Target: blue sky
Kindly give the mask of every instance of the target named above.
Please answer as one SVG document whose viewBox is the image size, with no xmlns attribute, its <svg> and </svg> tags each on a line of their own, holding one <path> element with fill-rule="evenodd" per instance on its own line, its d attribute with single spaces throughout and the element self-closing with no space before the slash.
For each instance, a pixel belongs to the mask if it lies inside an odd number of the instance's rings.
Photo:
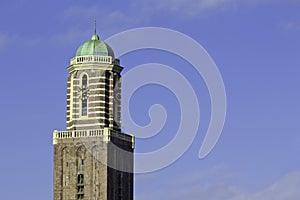
<svg viewBox="0 0 300 200">
<path fill-rule="evenodd" d="M 228 105 L 227 118 L 221 138 L 209 156 L 202 160 L 198 160 L 198 154 L 210 117 L 210 103 L 209 94 L 201 76 L 195 72 L 190 64 L 175 55 L 157 50 L 145 50 L 132 52 L 120 58 L 125 72 L 140 64 L 154 62 L 168 65 L 180 72 L 189 80 L 197 95 L 201 109 L 201 118 L 199 130 L 193 143 L 180 159 L 168 167 L 152 173 L 135 175 L 135 199 L 141 200 L 156 199 L 167 199 L 254 200 L 280 200 L 284 199 L 295 200 L 300 198 L 300 133 L 299 123 L 300 117 L 300 97 L 299 93 L 300 75 L 300 2 L 296 0 L 254 0 L 250 1 L 230 0 L 173 0 L 91 1 L 68 0 L 64 1 L 5 1 L 1 1 L 0 53 L 2 76 L 0 80 L 1 100 L 1 132 L 2 144 L 0 148 L 1 164 L 1 198 L 6 199 L 52 199 L 52 167 L 53 151 L 51 138 L 53 129 L 65 130 L 65 116 L 67 67 L 77 48 L 84 42 L 90 38 L 93 32 L 93 19 L 97 17 L 97 31 L 101 38 L 105 39 L 114 34 L 130 29 L 150 26 L 167 28 L 182 32 L 195 40 L 205 48 L 218 66 L 226 88 Z M 165 145 L 175 134 L 180 120 L 180 110 L 175 96 L 167 88 L 151 85 L 139 89 L 133 96 L 130 104 L 131 114 L 138 124 L 145 125 L 149 123 L 148 110 L 151 105 L 159 103 L 165 107 L 168 117 L 165 126 L 157 136 L 147 139 L 137 139 L 136 152 L 153 151 Z"/>
</svg>

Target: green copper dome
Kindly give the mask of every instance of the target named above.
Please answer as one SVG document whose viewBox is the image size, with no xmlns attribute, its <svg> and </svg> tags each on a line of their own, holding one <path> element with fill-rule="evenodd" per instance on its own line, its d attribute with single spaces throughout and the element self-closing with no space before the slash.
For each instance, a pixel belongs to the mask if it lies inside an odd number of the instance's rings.
<svg viewBox="0 0 300 200">
<path fill-rule="evenodd" d="M 100 40 L 98 35 L 96 33 L 92 36 L 91 40 L 88 41 L 83 44 L 77 49 L 76 56 L 85 56 L 89 55 L 106 56 L 110 56 L 114 58 L 114 53 L 110 46 L 104 42 Z"/>
</svg>

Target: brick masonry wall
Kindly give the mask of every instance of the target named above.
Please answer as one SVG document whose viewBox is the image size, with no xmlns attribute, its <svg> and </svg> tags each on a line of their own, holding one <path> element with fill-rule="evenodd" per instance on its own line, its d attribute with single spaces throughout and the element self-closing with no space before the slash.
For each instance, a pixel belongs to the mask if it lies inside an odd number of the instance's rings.
<svg viewBox="0 0 300 200">
<path fill-rule="evenodd" d="M 133 169 L 133 150 L 131 142 L 122 140 L 117 138 L 111 138 L 111 141 L 105 143 L 104 138 L 98 137 L 91 137 L 87 138 L 69 138 L 59 139 L 57 143 L 54 146 L 54 200 L 73 200 L 80 199 L 80 194 L 83 194 L 83 199 L 90 200 L 133 200 L 133 173 L 131 173 Z M 110 165 L 113 161 L 117 167 L 123 167 L 130 172 L 123 172 L 107 166 L 107 162 Z M 83 174 L 83 190 L 79 192 L 81 185 L 78 184 L 78 178 L 79 174 Z M 116 150 L 117 147 L 120 151 Z"/>
</svg>

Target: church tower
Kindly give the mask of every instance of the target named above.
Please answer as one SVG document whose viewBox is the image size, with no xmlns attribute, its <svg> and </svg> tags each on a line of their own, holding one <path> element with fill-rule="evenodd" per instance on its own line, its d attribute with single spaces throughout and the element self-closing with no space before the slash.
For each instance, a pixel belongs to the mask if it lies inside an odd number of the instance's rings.
<svg viewBox="0 0 300 200">
<path fill-rule="evenodd" d="M 53 131 L 54 157 L 54 200 L 133 200 L 133 164 L 134 136 L 122 133 L 121 130 L 121 72 L 123 68 L 120 65 L 120 61 L 114 57 L 114 53 L 110 46 L 99 39 L 95 28 L 95 32 L 90 40 L 81 45 L 78 49 L 75 57 L 71 59 L 70 64 L 67 69 L 69 73 L 67 85 L 67 102 L 66 125 L 66 131 Z"/>
</svg>

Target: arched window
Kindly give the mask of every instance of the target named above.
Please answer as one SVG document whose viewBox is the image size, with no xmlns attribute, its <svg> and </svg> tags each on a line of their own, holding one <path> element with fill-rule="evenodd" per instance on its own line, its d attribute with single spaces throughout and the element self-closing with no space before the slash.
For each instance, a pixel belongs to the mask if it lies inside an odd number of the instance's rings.
<svg viewBox="0 0 300 200">
<path fill-rule="evenodd" d="M 87 75 L 86 74 L 82 76 L 82 87 L 86 86 L 85 87 L 88 85 L 87 84 Z"/>
<path fill-rule="evenodd" d="M 87 86 L 88 79 L 86 74 L 82 76 L 81 84 L 82 86 L 81 103 L 81 115 L 83 116 L 87 116 L 87 93 L 88 89 L 87 88 L 88 84 Z"/>
</svg>

